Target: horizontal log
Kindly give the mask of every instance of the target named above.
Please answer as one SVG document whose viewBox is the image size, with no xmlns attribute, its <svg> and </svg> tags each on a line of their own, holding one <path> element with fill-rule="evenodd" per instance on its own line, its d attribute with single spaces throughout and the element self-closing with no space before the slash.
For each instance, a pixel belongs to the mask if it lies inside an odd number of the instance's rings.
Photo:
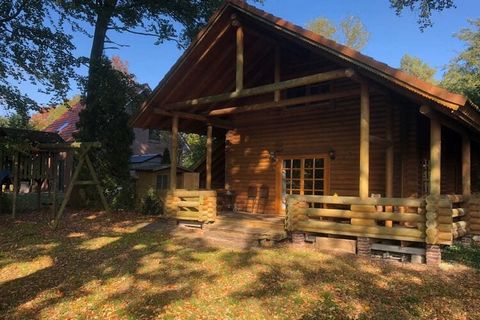
<svg viewBox="0 0 480 320">
<path fill-rule="evenodd" d="M 425 237 L 413 237 L 409 236 L 399 235 L 390 234 L 390 235 L 375 233 L 364 232 L 360 233 L 356 231 L 350 231 L 346 229 L 339 230 L 337 229 L 325 229 L 319 230 L 318 228 L 307 225 L 301 225 L 305 222 L 303 222 L 295 226 L 295 230 L 303 231 L 308 232 L 328 234 L 337 235 L 352 236 L 356 236 L 383 239 L 394 240 L 398 240 L 418 242 L 425 242 Z"/>
<path fill-rule="evenodd" d="M 352 205 L 371 205 L 394 206 L 417 207 L 421 207 L 424 203 L 423 199 L 411 198 L 372 198 L 362 199 L 358 197 L 336 196 L 310 196 L 294 195 L 290 195 L 287 199 L 292 199 L 298 201 L 303 201 L 313 203 L 335 204 Z"/>
<path fill-rule="evenodd" d="M 210 190 L 186 190 L 178 189 L 174 191 L 173 195 L 176 197 L 192 197 L 209 196 L 216 197 L 216 191 Z"/>
<path fill-rule="evenodd" d="M 75 185 L 87 186 L 88 185 L 95 185 L 98 183 L 94 181 L 89 180 L 91 181 L 77 181 L 76 180 Z"/>
<path fill-rule="evenodd" d="M 306 230 L 303 228 L 308 228 L 311 230 L 316 230 L 313 232 L 324 233 L 329 233 L 325 231 L 328 230 L 332 231 L 332 230 L 341 232 L 342 231 L 353 233 L 358 236 L 362 236 L 365 234 L 387 235 L 396 236 L 410 237 L 415 238 L 425 238 L 425 232 L 420 230 L 408 228 L 400 227 L 396 227 L 366 226 L 356 226 L 348 224 L 343 224 L 334 222 L 326 221 L 317 221 L 309 220 L 305 221 L 298 222 L 296 226 L 298 230 Z"/>
<path fill-rule="evenodd" d="M 453 221 L 452 217 L 448 216 L 440 216 L 437 218 L 437 222 L 440 224 L 451 224 Z"/>
<path fill-rule="evenodd" d="M 248 97 L 264 94 L 271 93 L 278 90 L 283 90 L 301 86 L 323 82 L 342 78 L 351 77 L 354 73 L 354 71 L 350 69 L 344 69 L 342 70 L 338 70 L 325 72 L 300 78 L 288 80 L 276 83 L 241 90 L 222 94 L 183 101 L 166 105 L 164 108 L 168 110 L 174 110 L 189 107 L 205 105 L 227 101 L 233 99 Z"/>
<path fill-rule="evenodd" d="M 372 219 L 377 220 L 388 220 L 402 222 L 425 222 L 425 217 L 421 215 L 409 213 L 397 213 L 375 212 L 360 212 L 347 210 L 329 209 L 320 209 L 310 208 L 305 210 L 308 217 L 315 218 L 323 217 L 342 218 Z"/>
<path fill-rule="evenodd" d="M 462 195 L 446 195 L 447 198 L 453 203 L 459 203 L 464 202 L 464 196 Z"/>
<path fill-rule="evenodd" d="M 157 108 L 153 110 L 155 114 L 171 117 L 176 116 L 181 119 L 185 119 L 198 121 L 203 122 L 210 124 L 215 127 L 226 129 L 234 129 L 233 124 L 227 120 L 211 119 L 203 115 L 196 114 L 192 113 L 182 112 L 173 112 L 163 109 Z"/>
<path fill-rule="evenodd" d="M 281 108 L 291 106 L 324 101 L 355 96 L 359 96 L 360 92 L 358 89 L 345 91 L 335 92 L 301 97 L 278 101 L 254 104 L 242 106 L 225 108 L 213 110 L 208 113 L 209 116 L 223 116 L 233 114 L 255 111 L 258 111 L 276 108 Z"/>
<path fill-rule="evenodd" d="M 466 209 L 464 208 L 454 208 L 456 209 L 452 209 L 452 217 L 460 217 L 465 215 L 466 213 Z"/>
<path fill-rule="evenodd" d="M 200 202 L 198 201 L 177 201 L 175 204 L 179 207 L 191 207 L 196 208 L 200 206 Z"/>
</svg>

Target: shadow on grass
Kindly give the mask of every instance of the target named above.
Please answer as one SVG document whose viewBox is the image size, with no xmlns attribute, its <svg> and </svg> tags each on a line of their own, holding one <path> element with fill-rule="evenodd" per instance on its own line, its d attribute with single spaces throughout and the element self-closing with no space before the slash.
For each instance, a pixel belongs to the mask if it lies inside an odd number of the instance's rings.
<svg viewBox="0 0 480 320">
<path fill-rule="evenodd" d="M 0 313 L 6 317 L 20 319 L 93 317 L 121 319 L 183 318 L 304 319 L 445 319 L 480 318 L 479 274 L 476 270 L 456 265 L 447 265 L 438 270 L 417 265 L 366 261 L 350 255 L 328 254 L 286 245 L 278 248 L 242 250 L 217 249 L 212 247 L 199 234 L 179 235 L 171 224 L 132 214 L 85 213 L 71 214 L 58 231 L 51 231 L 41 217 L 27 216 L 15 222 L 0 220 Z"/>
<path fill-rule="evenodd" d="M 118 302 L 119 309 L 115 311 L 127 316 L 150 318 L 161 312 L 164 306 L 177 300 L 190 299 L 198 283 L 214 281 L 216 276 L 191 266 L 199 261 L 193 255 L 203 252 L 211 252 L 216 250 L 205 245 L 200 237 L 195 239 L 178 237 L 173 241 L 172 227 L 166 226 L 156 231 L 143 231 L 150 224 L 156 222 L 146 218 L 147 222 L 138 224 L 134 221 L 127 223 L 117 220 L 123 218 L 130 218 L 101 213 L 94 216 L 86 214 L 71 217 L 56 231 L 50 230 L 46 224 L 41 222 L 33 223 L 29 221 L 39 217 L 26 216 L 19 222 L 5 222 L 0 225 L 1 236 L 0 253 L 0 268 L 15 264 L 10 270 L 25 274 L 5 279 L 0 278 L 0 314 L 15 318 L 40 318 L 42 310 L 51 306 L 74 302 L 79 299 L 92 294 L 99 285 L 108 289 L 94 300 L 91 307 L 93 312 L 107 300 Z M 33 266 L 39 256 L 48 256 L 50 261 L 36 271 Z M 69 318 L 75 314 L 75 310 L 66 309 L 64 313 L 57 316 Z M 154 282 L 156 286 L 155 290 L 150 290 L 149 282 Z"/>
</svg>

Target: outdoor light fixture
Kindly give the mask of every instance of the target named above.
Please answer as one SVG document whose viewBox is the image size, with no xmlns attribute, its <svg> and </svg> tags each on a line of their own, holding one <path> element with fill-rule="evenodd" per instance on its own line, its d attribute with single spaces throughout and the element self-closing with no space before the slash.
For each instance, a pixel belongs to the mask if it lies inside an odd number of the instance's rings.
<svg viewBox="0 0 480 320">
<path fill-rule="evenodd" d="M 271 151 L 270 150 L 269 155 L 271 161 L 276 161 L 277 159 L 276 151 Z"/>
<path fill-rule="evenodd" d="M 333 148 L 329 148 L 328 155 L 329 153 L 329 157 L 331 160 L 335 160 L 336 156 L 335 150 Z"/>
</svg>

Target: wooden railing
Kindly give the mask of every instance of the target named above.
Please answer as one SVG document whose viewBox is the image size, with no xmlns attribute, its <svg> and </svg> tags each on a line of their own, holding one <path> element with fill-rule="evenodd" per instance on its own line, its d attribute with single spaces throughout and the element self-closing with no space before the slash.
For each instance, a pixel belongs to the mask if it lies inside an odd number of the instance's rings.
<svg viewBox="0 0 480 320">
<path fill-rule="evenodd" d="M 207 222 L 214 222 L 217 214 L 216 203 L 216 192 L 208 190 L 177 190 L 165 193 L 165 209 L 167 216 L 181 220 L 196 221 L 204 223 Z"/>
<path fill-rule="evenodd" d="M 286 228 L 290 231 L 298 231 L 340 235 L 424 242 L 426 237 L 425 201 L 421 199 L 399 198 L 372 198 L 362 199 L 355 197 L 323 196 L 298 196 L 294 195 L 288 197 L 287 208 Z"/>
<path fill-rule="evenodd" d="M 438 244 L 451 245 L 455 239 L 462 237 L 470 233 L 469 220 L 469 212 L 475 210 L 470 210 L 469 206 L 477 202 L 476 197 L 469 199 L 464 198 L 462 195 L 445 195 L 441 196 L 429 196 L 426 198 L 427 204 L 426 209 L 427 207 L 427 237 L 426 242 L 430 244 Z"/>
</svg>

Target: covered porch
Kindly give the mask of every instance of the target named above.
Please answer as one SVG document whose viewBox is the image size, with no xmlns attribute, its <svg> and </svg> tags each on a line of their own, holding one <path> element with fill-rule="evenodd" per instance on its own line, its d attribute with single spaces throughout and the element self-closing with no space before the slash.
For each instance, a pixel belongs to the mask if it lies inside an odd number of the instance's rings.
<svg viewBox="0 0 480 320">
<path fill-rule="evenodd" d="M 384 241 L 423 249 L 429 263 L 439 262 L 440 245 L 451 245 L 455 239 L 480 232 L 479 200 L 472 196 L 472 153 L 479 153 L 472 147 L 478 140 L 479 115 L 465 98 L 427 84 L 354 51 L 242 4 L 228 3 L 216 16 L 155 91 L 134 121 L 137 125 L 171 130 L 171 160 L 170 189 L 166 196 L 166 214 L 174 219 L 217 225 L 228 223 L 247 229 L 249 224 L 262 225 L 262 230 L 278 228 L 278 221 L 285 219 L 284 231 L 288 231 L 295 242 L 304 242 L 310 235 L 356 240 L 358 253 L 369 252 Z M 206 134 L 207 138 L 204 184 L 204 190 L 176 190 L 178 131 Z M 221 193 L 234 198 L 227 215 L 222 215 L 221 200 L 212 180 L 214 170 L 225 173 Z M 221 168 L 212 166 L 214 139 L 225 141 L 224 164 Z M 277 216 L 275 226 L 256 221 L 259 217 L 238 213 L 244 211 Z M 263 202 L 263 210 L 249 210 L 250 199 Z"/>
</svg>

